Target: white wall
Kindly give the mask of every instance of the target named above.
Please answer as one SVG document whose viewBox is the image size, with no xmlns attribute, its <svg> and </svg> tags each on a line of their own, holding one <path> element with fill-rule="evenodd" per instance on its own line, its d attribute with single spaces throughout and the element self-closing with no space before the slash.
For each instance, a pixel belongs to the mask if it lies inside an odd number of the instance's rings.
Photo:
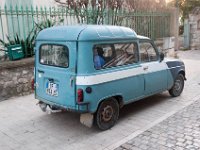
<svg viewBox="0 0 200 150">
<path fill-rule="evenodd" d="M 56 2 L 55 4 L 54 0 L 0 0 L 0 4 L 1 8 L 3 8 L 5 4 L 11 4 L 16 5 L 16 4 L 25 6 L 26 5 L 30 6 L 31 5 L 36 6 L 43 7 L 47 6 L 45 7 L 51 7 L 56 6 Z"/>
<path fill-rule="evenodd" d="M 48 7 L 46 8 L 51 7 L 55 7 L 56 5 L 54 1 L 55 0 L 33 0 L 33 6 L 44 7 Z"/>
<path fill-rule="evenodd" d="M 5 5 L 5 0 L 0 0 L 0 4 L 1 8 Z"/>
</svg>

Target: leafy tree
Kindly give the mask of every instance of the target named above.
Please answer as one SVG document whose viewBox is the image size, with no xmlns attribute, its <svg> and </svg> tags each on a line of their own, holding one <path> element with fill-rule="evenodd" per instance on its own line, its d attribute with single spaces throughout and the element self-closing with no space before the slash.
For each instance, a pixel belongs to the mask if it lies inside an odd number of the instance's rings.
<svg viewBox="0 0 200 150">
<path fill-rule="evenodd" d="M 85 23 L 98 24 L 102 24 L 105 19 L 105 18 L 110 20 L 111 24 L 116 25 L 120 25 L 120 23 L 122 19 L 122 17 L 117 16 L 117 13 L 122 11 L 125 10 L 130 12 L 134 12 L 136 10 L 141 10 L 139 11 L 146 10 L 150 10 L 154 11 L 159 9 L 162 10 L 166 7 L 166 3 L 165 0 L 54 0 L 59 6 L 73 10 L 76 16 L 78 23 Z"/>
<path fill-rule="evenodd" d="M 67 0 L 64 2 L 61 0 L 55 0 L 56 3 L 63 7 L 65 7 L 73 11 L 77 19 L 78 23 L 82 23 L 99 24 L 103 24 L 103 18 L 105 17 L 104 14 L 105 10 L 109 8 L 112 12 L 112 16 L 113 16 L 112 20 L 112 24 L 116 24 L 116 23 L 118 19 L 116 16 L 117 12 L 122 9 L 121 8 L 123 1 L 124 0 Z"/>
<path fill-rule="evenodd" d="M 181 20 L 182 20 L 183 22 L 186 17 L 187 19 L 189 14 L 194 8 L 199 6 L 200 8 L 200 0 L 173 0 L 167 5 L 172 6 L 176 6 L 177 8 L 177 5 L 180 9 Z"/>
<path fill-rule="evenodd" d="M 143 10 L 147 10 L 147 9 L 152 11 L 163 10 L 164 7 L 165 9 L 166 5 L 166 1 L 164 0 L 125 0 L 125 3 L 123 3 L 127 5 L 123 6 L 127 9 L 127 7 L 130 11 L 133 10 L 137 10 L 141 11 Z"/>
</svg>

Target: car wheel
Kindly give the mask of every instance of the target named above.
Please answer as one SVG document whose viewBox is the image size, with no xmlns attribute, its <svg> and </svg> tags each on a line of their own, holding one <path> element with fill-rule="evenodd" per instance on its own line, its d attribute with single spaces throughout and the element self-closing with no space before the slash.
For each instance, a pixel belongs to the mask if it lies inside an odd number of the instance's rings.
<svg viewBox="0 0 200 150">
<path fill-rule="evenodd" d="M 96 117 L 95 120 L 97 125 L 99 129 L 104 130 L 106 130 L 114 126 L 114 125 L 117 121 L 119 116 L 119 105 L 116 99 L 114 98 L 109 98 L 109 99 L 102 102 L 99 107 L 96 113 Z"/>
<path fill-rule="evenodd" d="M 176 78 L 174 82 L 174 83 L 173 87 L 169 90 L 170 95 L 174 97 L 175 97 L 179 96 L 182 92 L 184 87 L 184 78 L 182 74 L 179 74 Z"/>
</svg>

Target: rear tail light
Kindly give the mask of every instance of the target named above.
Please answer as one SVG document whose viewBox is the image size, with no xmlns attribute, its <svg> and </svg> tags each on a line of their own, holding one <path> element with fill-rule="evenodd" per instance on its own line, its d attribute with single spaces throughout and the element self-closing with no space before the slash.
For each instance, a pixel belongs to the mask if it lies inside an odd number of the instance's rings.
<svg viewBox="0 0 200 150">
<path fill-rule="evenodd" d="M 83 102 L 83 90 L 82 89 L 78 89 L 77 93 L 78 97 L 77 102 L 79 103 Z"/>
<path fill-rule="evenodd" d="M 35 89 L 34 84 L 35 83 L 34 79 L 32 79 L 31 83 L 31 87 L 33 91 Z"/>
</svg>

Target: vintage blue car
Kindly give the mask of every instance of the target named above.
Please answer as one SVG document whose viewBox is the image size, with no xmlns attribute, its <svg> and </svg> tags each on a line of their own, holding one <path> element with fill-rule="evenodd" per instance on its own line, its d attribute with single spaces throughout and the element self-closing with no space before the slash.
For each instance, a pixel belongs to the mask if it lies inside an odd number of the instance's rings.
<svg viewBox="0 0 200 150">
<path fill-rule="evenodd" d="M 90 127 L 94 119 L 98 127 L 103 130 L 109 129 L 115 124 L 118 119 L 120 108 L 127 104 L 164 91 L 168 90 L 171 96 L 175 97 L 180 95 L 184 89 L 185 71 L 185 67 L 182 61 L 175 59 L 164 59 L 164 53 L 159 53 L 153 41 L 146 37 L 137 35 L 132 29 L 126 27 L 98 25 L 78 25 L 74 26 L 62 26 L 49 28 L 40 32 L 36 39 L 35 60 L 35 98 L 39 100 L 39 104 L 44 112 L 48 106 L 53 110 L 64 110 L 75 111 L 81 113 L 81 121 L 84 125 L 89 120 Z"/>
</svg>

